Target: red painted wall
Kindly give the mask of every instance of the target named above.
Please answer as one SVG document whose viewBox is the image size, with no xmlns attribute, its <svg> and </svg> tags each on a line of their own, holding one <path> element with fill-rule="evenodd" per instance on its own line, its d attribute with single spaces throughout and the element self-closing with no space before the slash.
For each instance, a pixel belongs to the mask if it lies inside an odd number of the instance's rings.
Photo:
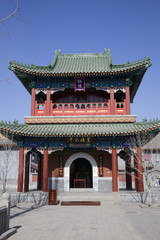
<svg viewBox="0 0 160 240">
<path fill-rule="evenodd" d="M 122 174 L 123 175 L 119 175 L 119 181 L 121 182 L 125 182 L 126 181 L 126 177 L 124 173 L 124 175 Z M 135 178 L 133 174 L 132 176 L 132 182 L 136 181 L 135 180 Z"/>
<path fill-rule="evenodd" d="M 49 161 L 48 165 L 49 163 L 48 167 L 49 173 L 49 177 L 59 177 L 59 156 L 60 155 L 53 153 L 49 155 Z"/>
<path fill-rule="evenodd" d="M 61 154 L 63 153 L 56 154 L 58 153 L 53 153 L 49 155 L 49 166 L 48 164 L 49 170 L 49 177 L 59 177 L 59 157 L 62 156 L 63 158 L 63 177 L 64 175 L 64 167 L 66 163 L 66 162 L 70 156 L 74 154 L 76 152 L 71 152 L 73 153 L 67 153 Z M 103 156 L 103 177 L 112 177 L 112 155 L 107 153 L 96 153 L 86 152 L 89 154 L 94 158 L 97 164 L 98 168 L 98 177 L 99 175 L 99 157 L 100 155 Z"/>
</svg>

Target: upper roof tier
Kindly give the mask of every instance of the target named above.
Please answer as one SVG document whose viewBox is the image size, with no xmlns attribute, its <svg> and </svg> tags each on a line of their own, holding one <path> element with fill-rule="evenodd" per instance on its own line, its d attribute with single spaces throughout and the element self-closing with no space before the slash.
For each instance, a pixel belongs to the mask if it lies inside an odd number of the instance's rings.
<svg viewBox="0 0 160 240">
<path fill-rule="evenodd" d="M 130 87 L 130 94 L 131 102 L 133 102 L 134 97 L 138 88 L 147 69 L 147 68 L 151 66 L 150 59 L 149 57 L 131 63 L 127 62 L 124 64 L 114 65 L 112 61 L 111 54 L 110 50 L 104 49 L 103 53 L 64 54 L 61 54 L 60 50 L 55 52 L 55 57 L 51 64 L 47 66 L 37 66 L 34 64 L 28 65 L 13 61 L 10 61 L 9 69 L 13 71 L 22 83 L 27 90 L 31 93 L 31 88 L 36 86 L 32 83 L 38 82 L 45 83 L 58 83 L 58 87 L 60 82 L 65 81 L 65 82 L 74 81 L 73 78 L 78 77 L 85 77 L 87 83 L 87 79 L 91 78 L 90 81 L 95 80 L 98 84 L 106 78 L 106 82 L 111 80 L 110 84 L 113 85 L 112 81 L 122 79 L 130 80 L 132 84 Z"/>
<path fill-rule="evenodd" d="M 67 76 L 79 76 L 83 75 L 84 76 L 107 75 L 122 74 L 127 73 L 134 72 L 138 70 L 145 70 L 151 65 L 149 57 L 143 59 L 139 61 L 132 63 L 126 62 L 125 64 L 115 65 L 113 64 L 110 50 L 104 49 L 104 53 L 93 53 L 85 54 L 87 53 L 79 54 L 61 54 L 60 50 L 55 52 L 55 57 L 51 64 L 47 66 L 36 66 L 35 64 L 29 65 L 24 64 L 17 62 L 11 60 L 10 62 L 9 69 L 15 72 L 21 72 L 29 74 L 36 76 L 48 76 L 52 77 Z"/>
</svg>

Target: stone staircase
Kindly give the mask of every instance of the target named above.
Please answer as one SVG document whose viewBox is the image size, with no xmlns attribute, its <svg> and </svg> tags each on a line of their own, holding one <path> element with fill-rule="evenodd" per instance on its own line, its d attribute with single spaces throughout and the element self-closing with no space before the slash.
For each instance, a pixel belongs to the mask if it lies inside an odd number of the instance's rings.
<svg viewBox="0 0 160 240">
<path fill-rule="evenodd" d="M 114 201 L 114 193 L 104 193 L 98 192 L 100 193 L 95 192 L 81 191 L 76 191 L 78 192 L 72 191 L 74 192 L 70 192 L 58 193 L 57 199 L 60 201 L 112 201 L 110 202 Z"/>
<path fill-rule="evenodd" d="M 95 192 L 92 190 L 87 189 L 87 190 L 78 189 L 74 189 L 74 191 L 66 192 L 58 192 L 57 195 L 57 202 L 64 201 L 106 201 L 112 203 L 131 202 L 135 203 L 136 202 L 142 203 L 140 202 L 146 203 L 148 202 L 148 198 L 147 193 L 139 193 L 132 191 L 120 191 L 115 193 L 113 192 Z M 18 203 L 24 203 L 43 204 L 48 204 L 48 192 L 36 191 L 29 191 L 31 192 L 23 193 L 11 193 L 11 206 L 13 206 L 17 204 Z M 160 203 L 160 193 L 152 193 L 152 202 L 155 203 Z"/>
<path fill-rule="evenodd" d="M 107 201 L 112 202 L 119 201 L 119 195 L 118 193 L 106 192 L 99 192 L 89 191 L 85 191 L 77 190 L 79 191 L 63 192 L 58 192 L 57 196 L 57 200 L 58 202 L 61 201 Z M 18 203 L 25 203 L 44 204 L 48 204 L 48 193 L 46 193 L 39 191 L 29 191 L 31 192 L 23 193 L 12 193 L 11 196 L 11 205 L 13 206 L 17 204 Z"/>
</svg>

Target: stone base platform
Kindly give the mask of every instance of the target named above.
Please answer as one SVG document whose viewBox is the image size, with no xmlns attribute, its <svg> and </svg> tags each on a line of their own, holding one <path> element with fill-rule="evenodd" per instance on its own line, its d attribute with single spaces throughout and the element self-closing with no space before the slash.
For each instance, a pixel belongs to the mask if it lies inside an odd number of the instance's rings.
<svg viewBox="0 0 160 240">
<path fill-rule="evenodd" d="M 142 193 L 138 193 L 134 191 L 121 191 L 114 193 L 116 192 L 98 192 L 82 191 L 78 191 L 76 192 L 58 192 L 57 195 L 57 200 L 58 202 L 65 201 L 104 201 L 121 203 L 122 202 L 145 203 L 147 204 L 148 202 L 148 196 L 147 192 Z M 22 193 L 12 193 L 11 196 L 11 206 L 13 206 L 17 204 L 18 203 L 25 203 L 44 204 L 48 204 L 48 192 L 36 191 L 30 191 L 32 192 Z M 152 193 L 152 203 L 160 203 L 160 193 L 158 192 L 154 192 L 156 193 Z"/>
</svg>

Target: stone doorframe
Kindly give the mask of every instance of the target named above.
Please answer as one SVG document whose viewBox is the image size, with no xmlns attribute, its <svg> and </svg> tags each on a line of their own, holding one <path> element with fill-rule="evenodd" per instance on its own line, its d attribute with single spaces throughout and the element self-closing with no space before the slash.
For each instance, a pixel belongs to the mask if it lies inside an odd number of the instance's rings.
<svg viewBox="0 0 160 240">
<path fill-rule="evenodd" d="M 97 164 L 95 160 L 92 156 L 87 153 L 81 152 L 77 153 L 76 153 L 70 156 L 66 162 L 64 169 L 64 191 L 65 191 L 69 192 L 70 188 L 70 168 L 73 161 L 79 158 L 84 158 L 89 161 L 92 167 L 92 171 L 93 185 L 93 189 L 94 191 L 98 191 L 98 169 Z"/>
</svg>

